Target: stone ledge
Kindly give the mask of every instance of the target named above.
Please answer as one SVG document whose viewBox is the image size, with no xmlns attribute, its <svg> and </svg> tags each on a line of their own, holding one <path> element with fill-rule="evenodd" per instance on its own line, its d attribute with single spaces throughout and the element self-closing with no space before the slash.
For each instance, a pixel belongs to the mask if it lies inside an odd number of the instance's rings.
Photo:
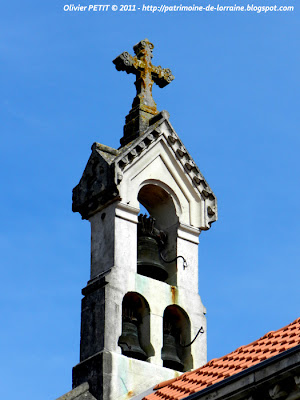
<svg viewBox="0 0 300 400">
<path fill-rule="evenodd" d="M 96 400 L 94 396 L 89 392 L 89 386 L 88 382 L 85 382 L 62 396 L 56 399 L 57 400 Z"/>
</svg>

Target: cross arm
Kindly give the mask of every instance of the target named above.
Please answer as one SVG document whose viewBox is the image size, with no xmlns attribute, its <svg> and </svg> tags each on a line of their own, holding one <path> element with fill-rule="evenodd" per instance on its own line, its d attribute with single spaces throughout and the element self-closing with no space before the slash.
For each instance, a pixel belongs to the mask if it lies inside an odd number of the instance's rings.
<svg viewBox="0 0 300 400">
<path fill-rule="evenodd" d="M 164 69 L 160 66 L 156 67 L 153 66 L 152 73 L 152 78 L 155 83 L 161 88 L 162 88 L 169 84 L 174 78 L 170 69 Z"/>
<path fill-rule="evenodd" d="M 124 52 L 118 56 L 113 62 L 115 65 L 117 70 L 120 71 L 125 71 L 129 74 L 130 73 L 136 74 L 137 72 L 137 58 L 132 56 L 127 52 Z"/>
</svg>

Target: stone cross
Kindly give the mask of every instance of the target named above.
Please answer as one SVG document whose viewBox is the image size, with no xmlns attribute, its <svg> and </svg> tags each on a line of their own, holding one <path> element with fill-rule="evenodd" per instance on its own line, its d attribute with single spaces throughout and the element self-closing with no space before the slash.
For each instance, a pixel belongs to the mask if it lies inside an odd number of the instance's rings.
<svg viewBox="0 0 300 400">
<path fill-rule="evenodd" d="M 152 89 L 153 83 L 155 83 L 162 88 L 171 82 L 174 78 L 170 69 L 164 69 L 160 66 L 157 67 L 152 64 L 151 60 L 153 56 L 152 51 L 154 46 L 148 39 L 144 39 L 133 47 L 136 56 L 131 56 L 128 52 L 124 52 L 117 57 L 113 62 L 115 64 L 118 71 L 125 71 L 136 75 L 136 79 L 135 84 L 137 92 L 136 96 L 133 101 L 132 108 L 129 114 L 126 118 L 126 124 L 124 127 L 124 136 L 128 137 L 120 141 L 122 145 L 126 144 L 135 137 L 141 135 L 148 125 L 147 124 L 152 116 L 158 114 L 157 108 L 152 96 Z"/>
</svg>

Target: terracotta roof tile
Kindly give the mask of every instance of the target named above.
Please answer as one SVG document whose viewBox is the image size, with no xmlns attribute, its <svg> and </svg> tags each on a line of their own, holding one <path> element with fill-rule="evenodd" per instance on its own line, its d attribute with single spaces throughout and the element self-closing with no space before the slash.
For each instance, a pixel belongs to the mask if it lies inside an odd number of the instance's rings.
<svg viewBox="0 0 300 400">
<path fill-rule="evenodd" d="M 213 359 L 204 366 L 193 371 L 189 371 L 178 377 L 161 383 L 155 386 L 155 392 L 145 397 L 143 400 L 181 400 L 193 393 L 201 391 L 205 388 L 223 380 L 278 354 L 300 344 L 300 317 L 290 324 L 276 331 L 271 331 L 259 339 L 247 345 L 240 347 L 231 353 L 217 359 Z"/>
</svg>

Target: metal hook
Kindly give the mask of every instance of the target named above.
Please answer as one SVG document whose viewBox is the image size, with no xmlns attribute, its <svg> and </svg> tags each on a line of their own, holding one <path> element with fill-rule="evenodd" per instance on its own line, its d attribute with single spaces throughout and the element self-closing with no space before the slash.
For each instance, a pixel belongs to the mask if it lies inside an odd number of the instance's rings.
<svg viewBox="0 0 300 400">
<path fill-rule="evenodd" d="M 197 333 L 195 337 L 189 344 L 185 345 L 181 345 L 181 347 L 188 347 L 192 345 L 200 333 L 203 334 L 204 332 L 204 330 L 202 326 L 201 326 Z"/>
<path fill-rule="evenodd" d="M 164 258 L 161 252 L 159 254 L 160 258 L 164 261 L 163 262 L 167 263 L 171 263 L 178 259 L 178 258 L 182 258 L 183 260 L 183 269 L 187 268 L 188 265 L 186 259 L 182 256 L 180 255 L 171 260 L 169 260 L 169 261 Z"/>
</svg>

